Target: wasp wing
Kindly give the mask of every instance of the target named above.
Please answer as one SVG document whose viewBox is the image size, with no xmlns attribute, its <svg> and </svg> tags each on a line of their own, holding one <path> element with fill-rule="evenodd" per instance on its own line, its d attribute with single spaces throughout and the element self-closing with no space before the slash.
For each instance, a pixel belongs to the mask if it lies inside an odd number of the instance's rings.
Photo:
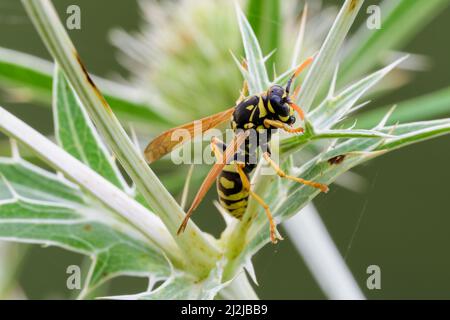
<svg viewBox="0 0 450 320">
<path fill-rule="evenodd" d="M 221 161 L 214 164 L 207 176 L 204 180 L 201 186 L 194 199 L 192 204 L 179 228 L 177 233 L 183 232 L 187 224 L 189 219 L 193 212 L 198 206 L 224 167 L 234 156 L 241 146 L 245 141 L 248 136 L 249 131 L 241 131 L 236 134 L 232 141 L 227 147 L 223 154 Z"/>
<path fill-rule="evenodd" d="M 195 137 L 195 136 L 215 127 L 227 121 L 229 121 L 231 116 L 235 109 L 235 106 L 222 112 L 185 124 L 166 131 L 161 134 L 149 143 L 144 152 L 145 157 L 148 163 L 151 163 L 159 159 L 170 152 L 179 145 L 188 141 Z M 174 139 L 178 134 L 180 133 L 179 139 Z"/>
</svg>

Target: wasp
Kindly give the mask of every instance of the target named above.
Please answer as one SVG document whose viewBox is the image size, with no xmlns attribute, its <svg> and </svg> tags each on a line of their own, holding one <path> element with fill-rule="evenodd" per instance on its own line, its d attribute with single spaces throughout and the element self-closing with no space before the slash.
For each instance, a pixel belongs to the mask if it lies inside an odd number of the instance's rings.
<svg viewBox="0 0 450 320">
<path fill-rule="evenodd" d="M 296 121 L 296 112 L 302 121 L 304 117 L 303 110 L 293 102 L 293 98 L 296 94 L 291 95 L 290 91 L 292 83 L 299 74 L 313 61 L 310 57 L 297 68 L 287 82 L 286 87 L 276 84 L 269 87 L 267 91 L 260 94 L 246 97 L 247 86 L 245 82 L 241 95 L 235 106 L 217 114 L 199 120 L 201 125 L 201 130 L 194 130 L 195 121 L 166 131 L 158 136 L 148 144 L 144 152 L 147 162 L 151 163 L 168 153 L 181 144 L 187 142 L 188 139 L 172 140 L 172 133 L 180 129 L 188 130 L 191 138 L 196 134 L 202 133 L 223 123 L 229 121 L 235 134 L 231 142 L 227 145 L 214 136 L 211 141 L 211 148 L 217 160 L 206 177 L 196 195 L 191 206 L 178 230 L 178 234 L 184 231 L 190 217 L 215 181 L 217 187 L 219 202 L 224 209 L 233 216 L 241 219 L 247 207 L 249 197 L 253 197 L 264 209 L 268 219 L 270 228 L 270 238 L 273 243 L 283 239 L 278 232 L 269 207 L 259 195 L 252 191 L 250 183 L 250 176 L 257 165 L 249 159 L 253 159 L 258 148 L 262 149 L 264 158 L 280 177 L 319 189 L 323 192 L 329 191 L 327 185 L 288 175 L 277 164 L 271 157 L 269 145 L 272 130 L 281 130 L 293 134 L 302 133 L 304 129 L 300 127 L 294 128 L 293 126 Z M 256 138 L 256 144 L 250 137 L 250 132 L 265 133 L 265 140 Z"/>
</svg>

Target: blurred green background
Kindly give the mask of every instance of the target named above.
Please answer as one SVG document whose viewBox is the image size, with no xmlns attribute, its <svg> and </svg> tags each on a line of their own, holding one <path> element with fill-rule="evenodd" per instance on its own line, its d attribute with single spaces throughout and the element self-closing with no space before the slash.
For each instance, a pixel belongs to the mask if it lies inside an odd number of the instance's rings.
<svg viewBox="0 0 450 320">
<path fill-rule="evenodd" d="M 357 194 L 336 186 L 332 187 L 329 194 L 319 196 L 315 203 L 328 229 L 366 296 L 371 299 L 431 298 L 450 299 L 450 256 L 448 248 L 450 243 L 450 169 L 450 135 L 391 153 L 354 170 L 368 180 L 367 192 Z M 90 72 L 105 77 L 118 73 L 126 77 L 126 70 L 119 66 L 115 58 L 116 51 L 107 40 L 110 29 L 119 26 L 127 30 L 136 30 L 140 21 L 136 1 L 80 0 L 76 1 L 60 0 L 54 2 L 60 14 L 64 15 L 68 5 L 76 3 L 82 8 L 82 29 L 68 31 Z M 260 286 L 255 289 L 261 298 L 284 299 L 312 299 L 325 297 L 314 280 L 297 252 L 288 239 L 275 246 L 269 245 L 253 258 Z M 447 40 L 450 27 L 450 10 L 447 9 L 434 19 L 403 51 L 427 55 L 433 63 L 428 71 L 416 73 L 413 81 L 404 87 L 376 101 L 376 105 L 390 104 L 448 86 L 450 82 L 450 44 Z M 74 297 L 75 293 L 66 289 L 66 267 L 70 264 L 84 264 L 82 257 L 56 248 L 43 248 L 34 246 L 29 249 L 16 274 L 27 298 L 41 299 Z M 14 49 L 49 59 L 48 54 L 25 14 L 20 2 L 15 0 L 1 0 L 0 5 L 0 46 Z M 1 94 L 0 104 L 43 133 L 52 134 L 52 116 L 48 107 L 10 101 L 7 95 Z M 215 194 L 211 194 L 194 217 L 200 226 L 216 233 L 224 226 L 220 216 L 210 203 Z M 111 293 L 137 292 L 145 288 L 145 282 L 139 279 L 123 278 L 112 281 L 109 287 Z M 381 290 L 370 290 L 366 289 L 367 267 L 373 264 L 381 267 Z M 365 7 L 377 1 L 367 1 L 361 14 L 365 13 Z M 334 4 L 341 1 L 327 1 Z"/>
</svg>

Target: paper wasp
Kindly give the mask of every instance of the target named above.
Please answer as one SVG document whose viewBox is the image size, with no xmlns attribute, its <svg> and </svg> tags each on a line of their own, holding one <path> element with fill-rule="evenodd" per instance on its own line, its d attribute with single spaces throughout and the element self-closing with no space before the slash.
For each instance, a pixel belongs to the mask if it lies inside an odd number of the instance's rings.
<svg viewBox="0 0 450 320">
<path fill-rule="evenodd" d="M 268 144 L 270 140 L 270 131 L 280 129 L 290 133 L 303 133 L 303 127 L 292 128 L 296 120 L 295 111 L 303 121 L 304 117 L 302 109 L 293 102 L 290 93 L 292 83 L 299 74 L 313 61 L 310 57 L 298 67 L 289 79 L 285 88 L 277 84 L 273 85 L 266 92 L 246 98 L 246 83 L 235 106 L 223 112 L 201 119 L 201 132 L 195 132 L 193 122 L 171 129 L 163 133 L 150 142 L 145 151 L 146 160 L 150 163 L 155 161 L 171 151 L 178 145 L 188 140 L 173 141 L 171 137 L 176 130 L 183 129 L 188 130 L 192 139 L 194 133 L 202 133 L 231 119 L 231 125 L 235 135 L 231 143 L 226 145 L 217 138 L 212 138 L 211 147 L 218 161 L 214 165 L 203 182 L 177 233 L 184 231 L 190 217 L 216 179 L 220 203 L 231 215 L 240 219 L 246 210 L 249 196 L 251 196 L 264 208 L 270 224 L 270 239 L 274 243 L 283 238 L 278 233 L 269 208 L 262 198 L 251 190 L 249 176 L 256 166 L 247 160 L 256 153 L 259 146 L 262 150 L 264 158 L 280 177 L 292 180 L 319 189 L 324 192 L 328 192 L 328 187 L 323 184 L 287 175 L 272 159 Z M 262 144 L 258 139 L 256 145 L 251 145 L 249 135 L 250 131 L 260 133 L 267 133 L 267 139 Z"/>
</svg>

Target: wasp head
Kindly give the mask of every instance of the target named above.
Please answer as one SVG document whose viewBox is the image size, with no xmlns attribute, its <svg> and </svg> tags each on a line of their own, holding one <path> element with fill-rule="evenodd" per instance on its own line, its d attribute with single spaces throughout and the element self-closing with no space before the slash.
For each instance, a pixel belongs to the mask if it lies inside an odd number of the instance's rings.
<svg viewBox="0 0 450 320">
<path fill-rule="evenodd" d="M 288 124 L 288 125 L 292 125 L 296 120 L 294 110 L 290 105 L 290 101 L 288 91 L 281 86 L 277 85 L 273 85 L 268 89 L 267 95 L 268 101 L 272 107 L 276 115 L 276 119 Z"/>
</svg>

